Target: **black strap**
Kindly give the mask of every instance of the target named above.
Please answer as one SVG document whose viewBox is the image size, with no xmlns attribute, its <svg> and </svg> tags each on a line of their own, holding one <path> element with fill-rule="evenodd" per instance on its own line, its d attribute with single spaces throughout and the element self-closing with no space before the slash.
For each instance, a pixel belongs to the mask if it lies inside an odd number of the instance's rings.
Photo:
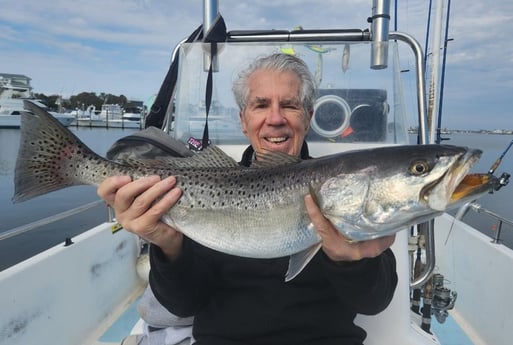
<svg viewBox="0 0 513 345">
<path fill-rule="evenodd" d="M 368 23 L 372 23 L 374 19 L 382 18 L 390 20 L 391 19 L 390 15 L 386 14 L 377 14 L 370 17 L 368 17 L 367 20 Z"/>
<path fill-rule="evenodd" d="M 227 35 L 226 25 L 221 15 L 218 14 L 214 20 L 209 30 L 205 35 L 204 42 L 210 42 L 210 64 L 208 72 L 206 87 L 205 98 L 206 115 L 202 143 L 202 150 L 209 146 L 208 117 L 212 100 L 213 82 L 213 65 L 214 61 L 217 57 L 217 42 L 222 42 L 226 41 Z"/>
<path fill-rule="evenodd" d="M 168 107 L 172 99 L 177 80 L 178 72 L 178 66 L 179 54 L 173 60 L 162 84 L 155 100 L 145 120 L 145 128 L 152 126 L 159 128 L 162 128 Z M 201 39 L 203 28 L 201 24 L 189 37 L 185 42 L 190 43 Z"/>
<path fill-rule="evenodd" d="M 212 61 L 217 55 L 217 42 L 225 42 L 227 37 L 226 26 L 223 17 L 218 14 L 206 35 L 203 31 L 203 26 L 199 26 L 187 39 L 185 43 L 189 43 L 201 40 L 205 42 L 210 42 L 211 48 L 211 54 L 210 65 L 207 80 L 205 99 L 206 109 L 206 120 L 202 143 L 202 147 L 207 148 L 209 140 L 208 125 L 208 115 L 212 101 L 213 79 L 213 72 Z M 173 60 L 157 96 L 145 121 L 145 128 L 152 126 L 162 128 L 166 114 L 168 108 L 174 93 L 177 84 L 179 54 Z"/>
<path fill-rule="evenodd" d="M 211 43 L 210 58 L 210 64 L 207 78 L 206 87 L 205 98 L 206 116 L 204 129 L 202 141 L 202 149 L 206 148 L 209 144 L 208 118 L 210 108 L 211 104 L 213 87 L 213 60 L 216 56 L 217 44 L 214 42 Z"/>
</svg>

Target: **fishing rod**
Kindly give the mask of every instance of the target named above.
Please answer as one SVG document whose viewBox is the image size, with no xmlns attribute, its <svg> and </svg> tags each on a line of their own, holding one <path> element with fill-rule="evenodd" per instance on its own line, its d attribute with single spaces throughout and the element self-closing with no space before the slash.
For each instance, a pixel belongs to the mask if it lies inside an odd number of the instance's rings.
<svg viewBox="0 0 513 345">
<path fill-rule="evenodd" d="M 453 39 L 448 38 L 451 0 L 448 0 L 447 5 L 445 32 L 443 52 L 442 69 L 441 74 L 439 99 L 438 110 L 438 117 L 437 121 L 438 127 L 436 142 L 438 145 L 443 140 L 448 140 L 448 138 L 442 138 L 441 135 L 442 111 L 444 92 L 445 75 L 446 67 L 447 50 L 448 42 Z"/>
<path fill-rule="evenodd" d="M 482 208 L 481 206 L 475 203 L 475 201 L 471 201 L 462 206 L 457 212 L 454 218 L 460 220 L 465 216 L 469 209 L 469 208 L 473 208 L 476 212 L 480 212 L 478 210 Z M 500 177 L 496 178 L 493 186 L 493 190 L 490 191 L 491 194 L 494 191 L 498 191 L 509 183 L 510 174 L 506 172 L 503 172 Z M 512 140 L 497 160 L 492 165 L 488 172 L 489 175 L 493 175 L 496 170 L 502 161 L 502 160 L 506 154 L 513 145 L 513 140 Z M 452 225 L 449 232 L 449 234 L 452 230 Z"/>
<path fill-rule="evenodd" d="M 506 154 L 513 145 L 513 140 L 511 140 L 511 141 L 507 147 L 497 160 L 494 163 L 491 167 L 488 172 L 489 174 L 493 174 L 496 170 L 502 161 L 502 160 Z"/>
</svg>

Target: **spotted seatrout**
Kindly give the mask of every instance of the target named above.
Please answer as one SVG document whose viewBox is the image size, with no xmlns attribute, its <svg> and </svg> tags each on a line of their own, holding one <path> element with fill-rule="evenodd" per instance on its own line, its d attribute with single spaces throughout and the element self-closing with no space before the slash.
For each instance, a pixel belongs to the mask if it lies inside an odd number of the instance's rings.
<svg viewBox="0 0 513 345">
<path fill-rule="evenodd" d="M 87 184 L 96 186 L 110 175 L 129 175 L 136 179 L 146 175 L 176 176 L 177 184 L 183 191 L 180 201 L 166 213 L 162 220 L 196 241 L 215 250 L 239 256 L 258 258 L 291 257 L 287 280 L 299 273 L 309 259 L 320 248 L 320 238 L 312 226 L 303 201 L 306 194 L 312 194 L 322 212 L 344 236 L 357 241 L 371 239 L 391 234 L 413 224 L 430 219 L 444 211 L 476 198 L 492 189 L 493 176 L 482 174 L 467 175 L 472 165 L 479 159 L 481 151 L 462 147 L 435 145 L 396 146 L 349 152 L 302 161 L 282 153 L 268 153 L 259 155 L 251 168 L 242 167 L 217 147 L 211 147 L 189 158 L 170 158 L 159 162 L 144 160 L 120 163 L 107 160 L 94 153 L 49 114 L 31 103 L 26 103 L 27 107 L 34 115 L 22 115 L 21 140 L 15 172 L 15 193 L 13 200 L 17 202 L 69 186 Z"/>
</svg>

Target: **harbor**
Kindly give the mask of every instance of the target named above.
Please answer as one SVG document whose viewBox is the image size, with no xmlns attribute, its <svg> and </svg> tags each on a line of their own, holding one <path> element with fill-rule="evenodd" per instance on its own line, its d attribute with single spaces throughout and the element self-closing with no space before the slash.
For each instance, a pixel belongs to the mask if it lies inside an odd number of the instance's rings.
<svg viewBox="0 0 513 345">
<path fill-rule="evenodd" d="M 47 110 L 65 126 L 86 127 L 121 128 L 128 128 L 143 129 L 145 115 L 151 103 L 146 105 L 141 101 L 131 101 L 122 96 L 118 97 L 110 94 L 101 94 L 82 92 L 65 99 L 60 95 L 53 95 L 49 96 L 34 92 L 30 77 L 20 74 L 0 73 L 0 128 L 20 128 L 20 115 L 27 112 L 24 106 L 24 101 L 29 101 Z M 108 103 L 109 99 L 123 103 L 124 107 L 118 103 Z M 99 111 L 94 104 L 88 104 L 83 102 L 90 102 L 98 104 Z"/>
</svg>

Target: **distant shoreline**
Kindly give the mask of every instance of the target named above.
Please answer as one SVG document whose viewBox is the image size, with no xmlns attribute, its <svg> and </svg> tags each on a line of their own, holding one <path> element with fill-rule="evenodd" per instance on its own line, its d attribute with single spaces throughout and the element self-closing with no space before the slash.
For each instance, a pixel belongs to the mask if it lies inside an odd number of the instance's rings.
<svg viewBox="0 0 513 345">
<path fill-rule="evenodd" d="M 481 129 L 479 130 L 473 130 L 453 129 L 442 129 L 440 133 L 441 134 L 482 134 L 503 135 L 513 135 L 513 130 L 498 129 L 492 130 Z M 408 131 L 409 134 L 417 134 L 418 132 L 417 128 L 409 128 Z"/>
</svg>

